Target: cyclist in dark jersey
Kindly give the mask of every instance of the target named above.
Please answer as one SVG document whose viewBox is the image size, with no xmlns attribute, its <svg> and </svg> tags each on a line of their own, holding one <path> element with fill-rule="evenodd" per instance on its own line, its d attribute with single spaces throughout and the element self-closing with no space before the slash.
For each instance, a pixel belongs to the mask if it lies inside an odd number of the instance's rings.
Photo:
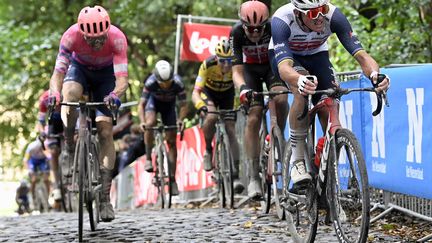
<svg viewBox="0 0 432 243">
<path fill-rule="evenodd" d="M 217 114 L 207 114 L 206 111 L 216 111 L 216 107 L 222 110 L 233 110 L 235 93 L 232 77 L 232 61 L 233 57 L 232 50 L 228 41 L 224 39 L 217 44 L 215 50 L 215 54 L 204 60 L 200 67 L 198 75 L 195 82 L 195 86 L 192 95 L 192 100 L 196 108 L 204 119 L 202 127 L 206 144 L 206 149 L 204 155 L 204 170 L 209 171 L 213 170 L 212 159 L 212 143 L 215 132 L 215 125 L 217 121 Z M 235 126 L 236 114 L 227 114 L 224 118 L 227 133 L 229 140 L 231 151 L 234 161 L 233 181 L 234 185 L 234 189 L 236 193 L 241 193 L 244 187 L 239 178 L 239 146 L 235 132 Z"/>
<path fill-rule="evenodd" d="M 153 73 L 145 82 L 141 98 L 138 107 L 139 116 L 141 123 L 147 127 L 157 126 L 157 113 L 161 113 L 162 123 L 166 126 L 178 125 L 181 128 L 183 124 L 182 120 L 187 116 L 186 95 L 184 86 L 179 75 L 173 73 L 173 68 L 166 60 L 161 60 L 156 63 Z M 168 157 L 171 168 L 172 195 L 178 195 L 178 187 L 175 178 L 177 157 L 176 138 L 176 134 L 177 130 L 165 130 L 167 144 L 169 148 Z M 153 131 L 144 131 L 144 140 L 146 152 L 146 157 L 145 170 L 149 172 L 153 172 L 153 167 L 151 158 L 151 154 L 154 138 Z M 180 109 L 179 119 L 177 119 L 176 112 L 176 98 L 178 98 Z"/>
<path fill-rule="evenodd" d="M 287 89 L 285 83 L 275 77 L 272 71 L 269 63 L 268 48 L 271 36 L 271 26 L 268 21 L 269 13 L 267 6 L 263 3 L 258 1 L 247 1 L 241 5 L 239 12 L 241 20 L 233 26 L 230 35 L 230 40 L 233 50 L 235 58 L 233 65 L 233 79 L 236 87 L 240 88 L 240 101 L 244 104 L 248 104 L 247 94 L 253 91 L 262 91 L 264 82 L 268 90 L 274 91 Z M 249 142 L 245 144 L 246 157 L 249 169 L 249 175 L 250 179 L 248 187 L 248 196 L 257 199 L 262 197 L 261 180 L 259 177 L 259 144 L 256 142 Z M 251 102 L 245 132 L 245 141 L 258 141 L 263 107 L 263 98 Z M 273 98 L 276 105 L 277 122 L 280 128 L 284 131 L 288 109 L 287 95 L 280 95 Z"/>
<path fill-rule="evenodd" d="M 353 31 L 349 22 L 342 12 L 327 0 L 293 0 L 288 4 L 284 5 L 275 12 L 272 19 L 272 41 L 270 45 L 270 54 L 273 68 L 275 73 L 288 84 L 294 95 L 294 100 L 289 117 L 291 145 L 293 153 L 290 161 L 293 165 L 291 176 L 293 183 L 298 186 L 308 181 L 312 178 L 306 171 L 304 161 L 304 145 L 308 127 L 307 116 L 302 120 L 298 122 L 297 117 L 304 109 L 306 95 L 313 94 L 315 90 L 326 89 L 337 85 L 334 70 L 329 58 L 327 39 L 332 33 L 336 33 L 339 40 L 347 50 L 361 66 L 363 73 L 376 83 L 379 70 L 379 65 L 363 48 Z M 377 86 L 377 91 L 383 91 L 389 88 L 390 81 L 388 77 Z M 325 131 L 327 118 L 320 115 L 320 120 Z M 321 97 L 314 94 L 312 102 L 317 103 Z M 312 75 L 313 80 L 309 80 L 305 75 Z"/>
</svg>

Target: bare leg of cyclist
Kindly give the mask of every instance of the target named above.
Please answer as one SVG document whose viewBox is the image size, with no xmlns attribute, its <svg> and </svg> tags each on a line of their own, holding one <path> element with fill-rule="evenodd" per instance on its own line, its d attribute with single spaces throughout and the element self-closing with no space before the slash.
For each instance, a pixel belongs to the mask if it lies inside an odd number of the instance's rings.
<svg viewBox="0 0 432 243">
<path fill-rule="evenodd" d="M 259 176 L 259 144 L 254 142 L 246 142 L 245 145 L 246 154 L 247 162 L 249 165 L 249 175 L 248 196 L 251 198 L 258 199 L 262 197 L 261 179 Z M 245 141 L 259 141 L 259 131 L 261 123 L 262 111 L 262 106 L 252 106 L 249 110 L 245 132 Z"/>
<path fill-rule="evenodd" d="M 307 134 L 308 118 L 307 116 L 303 119 L 299 121 L 297 118 L 298 115 L 303 113 L 304 107 L 306 100 L 303 96 L 299 94 L 297 90 L 294 90 L 294 99 L 289 117 L 290 129 L 290 134 L 292 153 L 290 163 L 294 165 L 291 171 L 291 178 L 294 184 L 293 189 L 295 192 L 299 189 L 307 182 L 311 180 L 311 176 L 306 171 L 304 155 L 305 149 L 305 141 Z"/>
<path fill-rule="evenodd" d="M 177 134 L 176 130 L 169 130 L 171 131 L 166 131 L 166 139 L 169 149 L 168 154 L 170 166 L 170 178 L 172 190 L 172 195 L 178 195 L 179 193 L 177 184 L 175 179 L 176 167 L 177 156 L 176 139 L 176 134 Z"/>
<path fill-rule="evenodd" d="M 96 124 L 98 132 L 98 136 L 100 145 L 100 160 L 102 163 L 101 168 L 101 172 L 102 186 L 100 210 L 101 216 L 102 221 L 107 222 L 112 221 L 115 217 L 114 210 L 112 205 L 110 201 L 110 192 L 112 180 L 112 171 L 114 167 L 115 159 L 115 151 L 113 137 L 113 126 L 110 118 L 105 116 L 97 116 L 96 119 Z"/>
<path fill-rule="evenodd" d="M 239 146 L 237 138 L 235 132 L 235 121 L 233 120 L 227 120 L 225 121 L 226 127 L 226 129 L 229 140 L 231 151 L 233 158 L 234 162 L 233 166 L 234 166 L 233 176 L 234 182 L 233 180 L 234 186 L 234 191 L 239 194 L 240 193 L 244 190 L 244 186 L 241 182 L 239 176 Z"/>
<path fill-rule="evenodd" d="M 74 157 L 74 153 L 75 145 L 74 138 L 76 123 L 78 117 L 78 113 L 74 107 L 66 106 L 61 106 L 61 116 L 65 129 L 64 128 L 65 140 L 65 146 L 63 158 L 68 162 L 68 164 L 72 166 Z M 63 87 L 62 91 L 63 95 L 63 102 L 78 102 L 83 93 L 83 89 L 81 85 L 77 82 L 73 81 L 68 81 L 63 83 Z"/>
<path fill-rule="evenodd" d="M 273 97 L 273 101 L 275 102 L 277 121 L 277 123 L 282 133 L 282 135 L 285 129 L 286 123 L 286 122 L 289 110 L 288 98 L 288 94 L 283 94 Z M 287 88 L 283 86 L 275 86 L 270 89 L 272 91 L 283 91 L 287 90 Z"/>
<path fill-rule="evenodd" d="M 151 157 L 154 144 L 154 135 L 153 131 L 148 130 L 144 132 L 144 139 L 146 154 L 146 160 L 144 168 L 146 172 L 153 172 L 154 170 Z M 157 121 L 156 120 L 156 113 L 153 111 L 146 111 L 145 114 L 145 126 L 147 127 L 151 127 L 156 126 Z"/>
<path fill-rule="evenodd" d="M 209 171 L 213 170 L 212 157 L 212 153 L 213 151 L 212 146 L 212 142 L 215 132 L 215 124 L 217 120 L 217 115 L 215 114 L 207 114 L 203 123 L 202 127 L 205 139 L 206 145 L 206 149 L 204 155 L 204 170 Z M 213 105 L 209 105 L 207 106 L 209 111 L 214 111 L 216 110 L 214 106 Z"/>
</svg>

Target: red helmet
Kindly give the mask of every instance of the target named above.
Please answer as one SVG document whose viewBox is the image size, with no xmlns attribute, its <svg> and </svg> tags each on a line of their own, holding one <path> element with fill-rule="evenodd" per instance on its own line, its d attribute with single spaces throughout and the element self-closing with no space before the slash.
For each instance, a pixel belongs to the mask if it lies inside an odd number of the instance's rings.
<svg viewBox="0 0 432 243">
<path fill-rule="evenodd" d="M 80 30 L 82 34 L 88 37 L 99 37 L 107 33 L 110 27 L 110 18 L 107 11 L 103 7 L 95 5 L 97 6 L 91 7 L 87 6 L 82 9 L 79 14 L 78 19 L 79 30 Z"/>
<path fill-rule="evenodd" d="M 243 3 L 240 7 L 239 16 L 241 18 L 242 22 L 248 25 L 255 26 L 259 26 L 265 24 L 269 17 L 269 11 L 266 5 L 260 1 L 252 0 L 253 1 L 248 1 Z"/>
</svg>

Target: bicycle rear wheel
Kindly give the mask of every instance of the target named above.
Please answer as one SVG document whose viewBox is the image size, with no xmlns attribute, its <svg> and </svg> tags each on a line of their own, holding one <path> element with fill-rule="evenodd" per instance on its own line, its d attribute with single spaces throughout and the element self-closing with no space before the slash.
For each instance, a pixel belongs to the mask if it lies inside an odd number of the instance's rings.
<svg viewBox="0 0 432 243">
<path fill-rule="evenodd" d="M 285 212 L 285 218 L 288 224 L 288 229 L 295 242 L 306 242 L 304 243 L 314 242 L 317 231 L 318 221 L 318 212 L 316 191 L 314 187 L 314 183 L 309 184 L 305 195 L 294 194 L 289 192 L 290 180 L 290 160 L 292 152 L 290 144 L 290 141 L 288 141 L 285 148 L 282 165 L 283 187 L 283 197 L 284 199 L 281 205 Z"/>
<path fill-rule="evenodd" d="M 282 206 L 283 194 L 283 183 L 282 168 L 283 156 L 285 144 L 282 134 L 278 126 L 274 126 L 271 131 L 270 146 L 270 158 L 269 162 L 273 169 L 272 178 L 272 182 L 273 192 L 275 203 L 276 212 L 279 219 L 285 219 L 285 212 Z"/>
<path fill-rule="evenodd" d="M 370 212 L 369 214 L 370 206 L 368 179 L 366 167 L 363 155 L 358 142 L 353 133 L 346 129 L 340 129 L 336 132 L 335 139 L 336 144 L 332 144 L 331 149 L 332 149 L 328 173 L 329 181 L 327 185 L 329 204 L 335 230 L 340 242 L 366 242 L 369 228 Z"/>
<path fill-rule="evenodd" d="M 269 149 L 270 151 L 269 145 L 266 139 L 267 134 L 266 127 L 262 126 L 262 127 L 259 138 L 260 138 L 260 153 L 259 157 L 260 167 L 260 177 L 262 178 L 261 183 L 263 195 L 263 199 L 264 200 L 260 201 L 261 207 L 262 212 L 268 214 L 270 210 L 271 204 L 271 183 L 272 178 L 269 177 L 267 172 L 268 168 L 268 157 Z"/>
<path fill-rule="evenodd" d="M 221 151 L 221 159 L 222 165 L 221 172 L 220 170 L 224 182 L 225 196 L 228 200 L 228 204 L 231 209 L 235 208 L 234 207 L 234 197 L 233 176 L 233 159 L 230 148 L 229 143 L 228 137 L 225 133 L 225 137 L 224 135 L 220 145 Z"/>
<path fill-rule="evenodd" d="M 160 189 L 159 187 L 160 192 L 161 208 L 171 208 L 172 191 L 170 173 L 170 167 L 167 150 L 166 149 L 165 144 L 161 143 L 160 148 L 159 155 L 157 159 L 159 173 L 160 185 Z"/>
</svg>

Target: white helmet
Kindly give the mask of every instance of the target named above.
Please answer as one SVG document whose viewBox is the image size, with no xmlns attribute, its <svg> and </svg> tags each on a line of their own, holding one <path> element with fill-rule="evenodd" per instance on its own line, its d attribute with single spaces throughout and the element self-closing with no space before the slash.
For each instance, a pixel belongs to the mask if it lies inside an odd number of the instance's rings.
<svg viewBox="0 0 432 243">
<path fill-rule="evenodd" d="M 317 8 L 326 4 L 330 1 L 328 0 L 291 0 L 291 3 L 298 9 L 310 9 Z"/>
<path fill-rule="evenodd" d="M 172 80 L 173 76 L 173 69 L 170 64 L 166 61 L 165 60 L 161 60 L 157 62 L 153 71 L 154 76 L 155 75 L 158 82 L 166 82 Z"/>
</svg>

